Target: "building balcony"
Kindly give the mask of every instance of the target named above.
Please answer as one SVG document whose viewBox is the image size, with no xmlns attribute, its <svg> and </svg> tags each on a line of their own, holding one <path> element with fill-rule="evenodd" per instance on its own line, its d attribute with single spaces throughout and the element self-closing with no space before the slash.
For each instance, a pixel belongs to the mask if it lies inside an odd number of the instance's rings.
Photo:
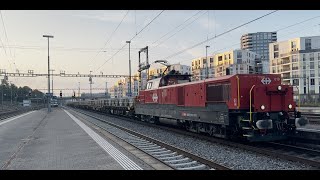
<svg viewBox="0 0 320 180">
<path fill-rule="evenodd" d="M 289 76 L 287 75 L 285 76 L 283 76 L 282 79 L 288 79 L 286 80 L 290 79 L 290 74 Z"/>
</svg>

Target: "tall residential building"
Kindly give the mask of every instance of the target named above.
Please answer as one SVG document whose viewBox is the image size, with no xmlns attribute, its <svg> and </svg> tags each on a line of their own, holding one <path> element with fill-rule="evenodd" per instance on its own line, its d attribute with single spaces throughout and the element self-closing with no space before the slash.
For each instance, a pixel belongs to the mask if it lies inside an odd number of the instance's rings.
<svg viewBox="0 0 320 180">
<path fill-rule="evenodd" d="M 256 73 L 255 68 L 256 63 L 260 58 L 260 56 L 254 52 L 248 50 L 244 50 L 238 49 L 239 50 L 234 50 L 228 51 L 214 55 L 214 69 L 215 74 L 214 77 L 224 76 L 227 75 L 227 71 L 229 70 L 229 75 L 236 74 L 249 74 Z"/>
<path fill-rule="evenodd" d="M 270 52 L 269 51 L 270 65 L 270 73 L 279 73 L 282 77 L 283 83 L 292 85 L 296 87 L 294 89 L 295 93 L 299 92 L 299 94 L 318 94 L 320 90 L 320 36 L 312 36 L 310 37 L 301 37 L 275 43 L 271 43 L 269 46 Z"/>
<path fill-rule="evenodd" d="M 259 73 L 269 73 L 269 43 L 272 43 L 277 41 L 277 33 L 275 32 L 259 32 L 255 33 L 251 33 L 245 34 L 241 36 L 241 49 L 249 50 L 254 52 L 260 55 L 261 56 L 261 60 L 260 62 L 256 62 L 256 71 Z"/>
</svg>

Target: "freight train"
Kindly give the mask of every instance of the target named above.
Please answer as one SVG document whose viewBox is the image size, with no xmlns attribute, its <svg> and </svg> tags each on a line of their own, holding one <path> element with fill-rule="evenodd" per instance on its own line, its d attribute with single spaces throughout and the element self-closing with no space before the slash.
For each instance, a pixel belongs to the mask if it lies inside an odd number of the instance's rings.
<svg viewBox="0 0 320 180">
<path fill-rule="evenodd" d="M 301 116 L 301 113 L 297 111 L 296 104 L 293 98 L 293 87 L 289 85 L 283 85 L 281 82 L 281 76 L 277 74 L 244 74 L 230 75 L 197 81 L 190 81 L 190 75 L 168 74 L 162 77 L 153 79 L 148 81 L 145 90 L 140 90 L 138 96 L 129 98 L 115 98 L 70 102 L 68 105 L 79 108 L 87 109 L 106 113 L 131 117 L 142 121 L 146 121 L 151 123 L 168 124 L 178 126 L 192 132 L 205 133 L 211 136 L 230 139 L 239 138 L 252 142 L 265 141 L 273 141 L 286 139 L 289 135 L 296 132 L 296 128 L 304 125 L 308 123 L 307 119 Z"/>
</svg>

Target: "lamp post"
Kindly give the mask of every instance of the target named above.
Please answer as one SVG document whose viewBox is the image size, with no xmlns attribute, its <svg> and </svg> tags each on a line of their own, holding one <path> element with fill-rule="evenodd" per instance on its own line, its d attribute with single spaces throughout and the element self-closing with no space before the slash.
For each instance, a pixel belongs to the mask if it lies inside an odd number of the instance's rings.
<svg viewBox="0 0 320 180">
<path fill-rule="evenodd" d="M 11 106 L 12 104 L 12 81 L 9 81 L 10 85 L 11 93 Z"/>
<path fill-rule="evenodd" d="M 208 76 L 208 65 L 207 52 L 207 48 L 211 47 L 210 46 L 206 46 L 206 77 L 205 77 L 207 80 Z"/>
<path fill-rule="evenodd" d="M 80 101 L 80 82 L 77 83 L 79 84 L 78 91 L 78 97 Z"/>
<path fill-rule="evenodd" d="M 49 38 L 54 38 L 54 36 L 50 35 L 44 35 L 42 36 L 48 39 L 48 98 L 47 96 L 48 100 L 47 104 L 48 106 L 48 112 L 51 112 L 51 107 L 50 102 L 51 98 L 50 91 L 50 65 L 49 50 Z"/>
<path fill-rule="evenodd" d="M 3 104 L 3 100 L 4 86 L 4 82 L 3 84 L 4 80 L 5 79 L 1 80 L 2 93 L 1 94 L 1 100 L 2 110 L 4 108 Z"/>
<path fill-rule="evenodd" d="M 52 96 L 54 94 L 53 87 L 53 71 L 56 71 L 53 69 L 49 71 L 52 71 L 52 78 L 51 76 L 52 84 L 51 88 L 52 90 Z"/>
<path fill-rule="evenodd" d="M 92 100 L 92 81 L 91 72 L 93 71 L 90 71 L 89 83 L 90 85 L 90 97 Z"/>
<path fill-rule="evenodd" d="M 126 43 L 129 43 L 129 91 L 128 96 L 131 97 L 131 66 L 130 51 L 130 45 L 131 41 L 126 41 Z"/>
</svg>

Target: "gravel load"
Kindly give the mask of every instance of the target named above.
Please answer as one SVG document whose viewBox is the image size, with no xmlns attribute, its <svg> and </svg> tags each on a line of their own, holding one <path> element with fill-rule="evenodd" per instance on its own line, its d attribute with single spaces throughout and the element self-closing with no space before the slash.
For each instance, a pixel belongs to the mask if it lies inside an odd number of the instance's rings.
<svg viewBox="0 0 320 180">
<path fill-rule="evenodd" d="M 281 159 L 260 154 L 242 149 L 228 146 L 199 139 L 169 131 L 140 124 L 117 118 L 99 114 L 93 112 L 85 111 L 85 113 L 91 114 L 104 120 L 125 127 L 129 129 L 151 137 L 187 151 L 197 155 L 203 158 L 209 159 L 215 162 L 235 170 L 301 170 L 314 169 L 313 167 L 298 162 L 294 162 Z M 104 126 L 105 123 L 88 117 L 87 120 L 94 121 L 95 123 L 99 123 L 99 125 Z"/>
</svg>

